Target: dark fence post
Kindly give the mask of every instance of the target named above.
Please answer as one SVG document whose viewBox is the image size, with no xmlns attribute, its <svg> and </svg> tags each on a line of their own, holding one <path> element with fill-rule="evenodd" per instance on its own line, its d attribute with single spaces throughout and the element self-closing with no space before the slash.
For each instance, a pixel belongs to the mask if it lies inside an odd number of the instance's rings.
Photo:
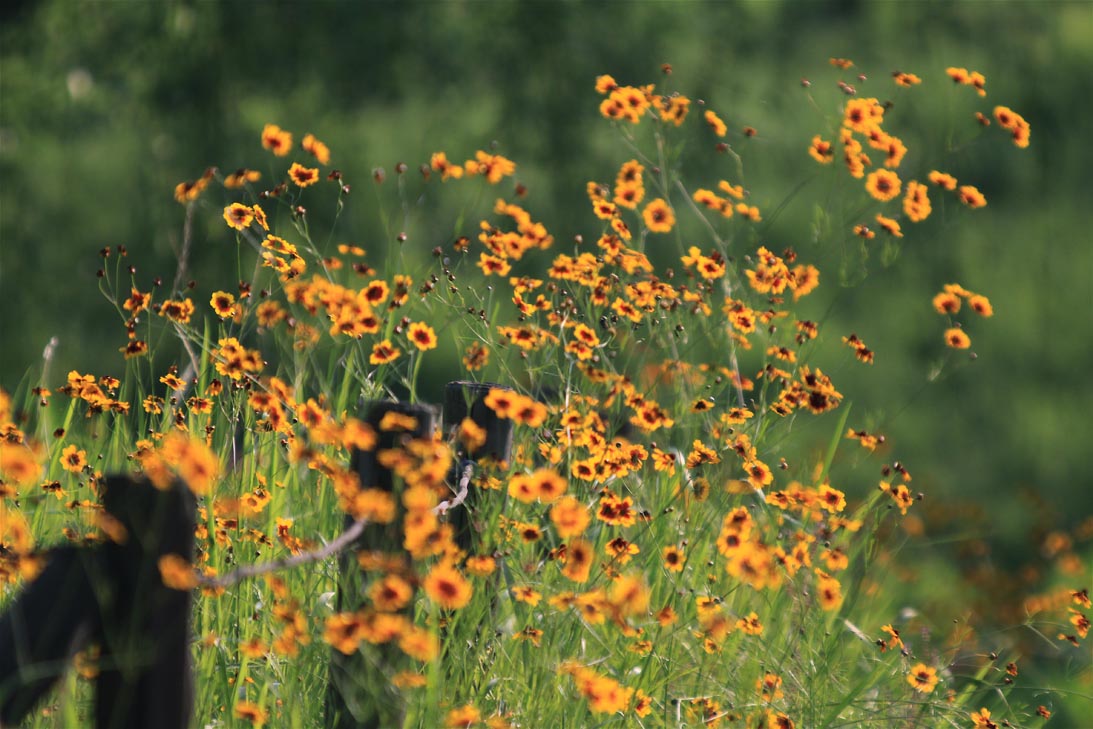
<svg viewBox="0 0 1093 729">
<path fill-rule="evenodd" d="M 326 701 L 326 726 L 338 729 L 383 729 L 402 726 L 405 709 L 400 693 L 391 685 L 391 679 L 401 658 L 401 650 L 389 644 L 363 645 L 349 656 L 333 648 Z M 378 452 L 396 447 L 407 438 L 419 439 L 432 437 L 437 425 L 436 411 L 429 406 L 395 402 L 381 402 L 370 404 L 365 420 L 377 432 L 377 447 L 370 451 L 354 451 L 351 466 L 359 476 L 361 488 L 379 488 L 389 492 L 394 492 L 394 475 L 378 463 Z M 336 594 L 337 612 L 360 609 L 368 581 L 356 563 L 356 552 L 347 552 L 339 556 L 339 581 Z M 366 527 L 356 544 L 358 550 L 378 551 L 386 553 L 403 552 L 402 521 L 398 518 L 389 525 L 371 524 Z M 413 431 L 384 431 L 378 426 L 388 413 L 412 416 L 416 422 Z M 353 523 L 352 517 L 346 517 L 346 527 Z M 398 514 L 402 514 L 401 502 Z"/>
<path fill-rule="evenodd" d="M 86 644 L 101 645 L 100 671 L 95 683 L 97 729 L 135 729 L 139 727 L 188 727 L 193 705 L 193 680 L 190 664 L 189 625 L 191 593 L 165 587 L 158 570 L 158 558 L 171 552 L 190 560 L 194 546 L 195 502 L 188 488 L 177 482 L 161 491 L 146 480 L 112 475 L 106 481 L 103 499 L 104 510 L 125 528 L 125 541 L 94 546 L 58 548 L 51 553 L 45 570 L 20 595 L 0 621 L 0 722 L 17 724 L 61 676 L 71 657 Z"/>
<path fill-rule="evenodd" d="M 69 545 L 55 549 L 48 554 L 46 567 L 21 593 L 0 620 L 0 724 L 15 727 L 62 676 L 76 652 L 85 648 L 98 626 L 97 602 L 88 578 L 88 567 L 85 563 L 94 556 L 94 551 Z"/>
<path fill-rule="evenodd" d="M 453 428 L 458 428 L 464 419 L 469 418 L 486 433 L 486 441 L 481 447 L 472 453 L 459 454 L 464 458 L 476 461 L 491 460 L 498 463 L 510 461 L 513 436 L 512 420 L 500 418 L 484 402 L 491 389 L 512 390 L 508 387 L 494 384 L 465 381 L 452 381 L 445 386 L 443 411 L 445 432 L 450 433 Z M 477 500 L 477 491 L 469 489 L 463 504 L 448 514 L 458 546 L 465 551 L 472 551 L 474 528 L 472 518 Z"/>
<path fill-rule="evenodd" d="M 108 477 L 102 502 L 108 514 L 119 520 L 129 536 L 124 543 L 103 545 L 102 575 L 92 576 L 92 585 L 110 585 L 114 594 L 104 595 L 101 626 L 103 658 L 96 684 L 96 724 L 99 729 L 135 729 L 153 726 L 165 729 L 188 727 L 193 709 L 194 680 L 190 663 L 190 623 L 192 591 L 172 589 L 163 584 L 158 565 L 160 557 L 173 553 L 191 561 L 195 542 L 196 502 L 188 487 L 177 481 L 167 490 L 156 489 L 148 480 L 137 481 L 124 477 Z"/>
</svg>

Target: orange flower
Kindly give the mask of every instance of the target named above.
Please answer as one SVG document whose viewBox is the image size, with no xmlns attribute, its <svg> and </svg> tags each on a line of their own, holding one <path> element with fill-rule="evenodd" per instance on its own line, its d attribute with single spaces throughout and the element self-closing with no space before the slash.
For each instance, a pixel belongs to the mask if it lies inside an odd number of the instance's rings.
<svg viewBox="0 0 1093 729">
<path fill-rule="evenodd" d="M 617 579 L 611 587 L 608 598 L 611 604 L 621 615 L 628 616 L 646 612 L 649 604 L 649 590 L 642 577 L 635 575 L 626 575 Z"/>
<path fill-rule="evenodd" d="M 501 388 L 492 388 L 483 401 L 488 408 L 494 411 L 499 418 L 510 418 L 518 401 L 519 395 L 509 390 Z"/>
<path fill-rule="evenodd" d="M 596 80 L 595 89 L 597 93 L 606 94 L 618 88 L 618 84 L 612 76 L 605 74 L 597 77 Z"/>
<path fill-rule="evenodd" d="M 292 133 L 282 130 L 278 125 L 268 124 L 264 127 L 262 134 L 262 146 L 267 149 L 271 150 L 276 156 L 285 156 L 290 152 L 292 145 Z"/>
<path fill-rule="evenodd" d="M 86 451 L 78 449 L 76 445 L 69 445 L 63 450 L 61 460 L 61 465 L 63 469 L 72 473 L 79 473 L 87 466 Z"/>
<path fill-rule="evenodd" d="M 920 222 L 929 216 L 932 210 L 926 186 L 913 180 L 908 183 L 905 196 L 903 200 L 903 209 L 905 213 L 912 222 Z"/>
<path fill-rule="evenodd" d="M 192 201 L 198 198 L 203 191 L 208 185 L 213 176 L 212 172 L 212 168 L 209 168 L 202 177 L 196 180 L 183 182 L 176 185 L 174 192 L 175 200 L 184 204 Z"/>
<path fill-rule="evenodd" d="M 620 536 L 612 540 L 605 545 L 605 553 L 616 564 L 626 564 L 631 560 L 633 555 L 639 554 L 641 551 L 639 546 L 626 540 L 625 538 Z"/>
<path fill-rule="evenodd" d="M 462 361 L 465 368 L 469 371 L 476 371 L 482 369 L 488 364 L 489 358 L 489 349 L 483 345 L 478 343 L 473 343 L 466 348 Z"/>
<path fill-rule="evenodd" d="M 745 218 L 758 223 L 761 219 L 760 212 L 758 206 L 750 206 L 745 203 L 738 203 L 735 208 L 735 211 Z"/>
<path fill-rule="evenodd" d="M 666 570 L 676 572 L 682 572 L 685 562 L 685 558 L 683 550 L 675 546 L 669 546 L 664 548 L 662 552 L 663 564 Z"/>
<path fill-rule="evenodd" d="M 855 226 L 853 230 L 854 234 L 866 239 L 873 239 L 876 233 L 866 226 L 860 224 Z"/>
<path fill-rule="evenodd" d="M 966 333 L 960 328 L 951 328 L 945 331 L 945 341 L 948 346 L 955 349 L 966 349 L 970 347 L 971 343 L 970 339 Z"/>
<path fill-rule="evenodd" d="M 390 341 L 385 339 L 374 344 L 369 359 L 370 364 L 377 365 L 390 363 L 400 357 L 401 351 L 392 345 Z"/>
<path fill-rule="evenodd" d="M 879 169 L 870 173 L 866 179 L 866 189 L 874 198 L 883 202 L 888 201 L 899 195 L 901 188 L 901 181 L 896 173 L 883 169 Z"/>
<path fill-rule="evenodd" d="M 1012 135 L 1014 144 L 1019 147 L 1024 148 L 1029 145 L 1030 129 L 1028 122 L 1019 114 L 1008 107 L 1000 106 L 996 106 L 993 113 L 1000 126 L 1010 131 Z"/>
<path fill-rule="evenodd" d="M 368 590 L 368 594 L 376 610 L 383 612 L 394 612 L 400 610 L 408 604 L 413 595 L 413 587 L 405 580 L 397 575 L 387 575 L 383 579 L 373 583 Z"/>
<path fill-rule="evenodd" d="M 903 237 L 899 223 L 894 219 L 886 217 L 878 213 L 875 217 L 876 221 L 881 227 L 881 228 L 894 237 L 900 238 Z"/>
<path fill-rule="evenodd" d="M 166 300 L 161 304 L 158 312 L 160 316 L 164 317 L 181 324 L 188 324 L 195 310 L 191 299 L 187 298 L 179 301 Z"/>
<path fill-rule="evenodd" d="M 646 205 L 643 211 L 643 218 L 647 227 L 651 232 L 660 233 L 667 233 L 671 231 L 675 223 L 675 219 L 674 212 L 664 199 L 658 198 Z"/>
<path fill-rule="evenodd" d="M 908 87 L 920 84 L 922 79 L 913 73 L 906 73 L 897 71 L 893 73 L 893 78 L 895 83 L 900 86 Z"/>
<path fill-rule="evenodd" d="M 558 672 L 570 674 L 573 678 L 580 694 L 588 700 L 590 709 L 593 713 L 606 714 L 614 714 L 627 710 L 634 693 L 634 689 L 621 686 L 617 681 L 606 676 L 602 676 L 591 669 L 573 664 L 563 664 Z"/>
<path fill-rule="evenodd" d="M 957 67 L 950 67 L 946 69 L 946 73 L 955 83 L 962 84 L 968 83 L 969 75 L 967 68 Z"/>
<path fill-rule="evenodd" d="M 999 725 L 991 719 L 991 712 L 984 707 L 979 710 L 970 714 L 973 724 L 976 729 L 998 729 Z"/>
<path fill-rule="evenodd" d="M 974 294 L 959 284 L 953 283 L 951 284 L 947 284 L 943 286 L 944 291 L 961 297 L 970 297 Z"/>
<path fill-rule="evenodd" d="M 423 662 L 429 662 L 435 659 L 439 652 L 439 642 L 435 634 L 416 626 L 410 626 L 402 630 L 398 638 L 399 648 L 409 656 Z"/>
<path fill-rule="evenodd" d="M 125 355 L 127 360 L 132 357 L 139 357 L 148 354 L 148 342 L 138 339 L 134 339 L 124 346 L 119 346 L 118 351 Z"/>
<path fill-rule="evenodd" d="M 847 102 L 844 112 L 843 126 L 855 132 L 867 135 L 874 131 L 879 129 L 883 120 L 884 108 L 876 98 L 854 98 Z"/>
<path fill-rule="evenodd" d="M 984 97 L 986 96 L 985 85 L 985 77 L 980 72 L 972 71 L 969 76 L 968 85 L 969 85 L 976 89 L 979 96 Z"/>
<path fill-rule="evenodd" d="M 618 213 L 616 204 L 601 198 L 593 201 L 593 213 L 599 218 L 605 220 L 609 220 L 616 216 Z"/>
<path fill-rule="evenodd" d="M 899 138 L 882 133 L 874 135 L 878 138 L 870 141 L 870 145 L 885 152 L 886 156 L 884 164 L 886 167 L 894 169 L 899 167 L 907 151 L 905 146 Z"/>
<path fill-rule="evenodd" d="M 413 344 L 421 351 L 425 351 L 437 348 L 437 337 L 435 331 L 428 325 L 422 322 L 416 322 L 411 324 L 408 330 L 408 337 Z"/>
<path fill-rule="evenodd" d="M 818 578 L 817 585 L 817 591 L 821 607 L 826 611 L 834 610 L 841 606 L 843 599 L 840 582 L 821 570 L 817 569 L 816 572 Z"/>
<path fill-rule="evenodd" d="M 537 470 L 528 476 L 532 488 L 541 502 L 545 504 L 550 504 L 555 502 L 566 492 L 568 484 L 565 478 L 550 469 L 545 468 Z"/>
<path fill-rule="evenodd" d="M 614 494 L 608 493 L 601 498 L 597 515 L 599 519 L 609 525 L 622 526 L 631 526 L 635 523 L 636 518 L 631 497 L 620 498 Z"/>
<path fill-rule="evenodd" d="M 243 168 L 241 168 L 236 171 L 226 176 L 223 183 L 225 188 L 232 189 L 242 188 L 245 184 L 258 181 L 262 177 L 260 172 Z"/>
<path fill-rule="evenodd" d="M 326 618 L 323 640 L 337 650 L 347 655 L 354 653 L 357 649 L 361 640 L 365 637 L 366 626 L 361 614 L 357 613 L 345 612 L 347 613 L 337 613 Z"/>
<path fill-rule="evenodd" d="M 514 598 L 518 601 L 526 603 L 532 606 L 538 605 L 542 598 L 540 593 L 526 586 L 512 587 L 511 592 Z"/>
<path fill-rule="evenodd" d="M 210 304 L 217 316 L 223 319 L 234 316 L 237 310 L 235 298 L 232 294 L 221 291 L 215 291 L 210 300 Z"/>
<path fill-rule="evenodd" d="M 238 203 L 234 203 L 224 208 L 223 216 L 228 225 L 234 229 L 242 231 L 254 220 L 254 214 L 251 208 L 245 205 Z"/>
<path fill-rule="evenodd" d="M 616 177 L 616 186 L 635 185 L 642 185 L 642 175 L 644 171 L 644 167 L 637 159 L 631 159 L 621 165 Z"/>
<path fill-rule="evenodd" d="M 562 570 L 563 575 L 574 582 L 583 583 L 589 579 L 594 553 L 592 544 L 582 539 L 575 539 L 567 544 L 565 565 Z"/>
<path fill-rule="evenodd" d="M 288 172 L 294 183 L 302 188 L 315 184 L 319 180 L 318 168 L 308 168 L 294 162 Z"/>
<path fill-rule="evenodd" d="M 993 315 L 993 309 L 988 298 L 981 295 L 973 295 L 968 300 L 968 305 L 978 314 L 984 317 L 989 317 Z"/>
<path fill-rule="evenodd" d="M 234 705 L 233 713 L 235 717 L 249 721 L 253 725 L 257 727 L 263 726 L 268 720 L 268 713 L 257 704 L 246 701 L 240 701 Z"/>
<path fill-rule="evenodd" d="M 445 181 L 449 179 L 459 179 L 464 175 L 464 170 L 462 166 L 451 163 L 448 159 L 445 152 L 437 152 L 432 154 L 430 162 L 431 169 L 441 173 L 441 180 Z"/>
<path fill-rule="evenodd" d="M 317 139 L 314 135 L 309 133 L 302 139 L 302 146 L 304 150 L 313 155 L 320 164 L 324 165 L 328 164 L 330 156 L 329 148 L 322 142 Z"/>
<path fill-rule="evenodd" d="M 130 312 L 132 316 L 136 316 L 148 308 L 151 302 L 152 293 L 143 293 L 134 287 L 131 287 L 131 295 L 127 298 L 123 304 L 123 309 Z"/>
<path fill-rule="evenodd" d="M 959 187 L 959 197 L 964 204 L 973 209 L 980 208 L 986 206 L 987 202 L 984 196 L 980 193 L 976 187 L 968 185 Z"/>
<path fill-rule="evenodd" d="M 507 275 L 511 271 L 511 266 L 505 258 L 500 257 L 481 252 L 479 261 L 476 265 L 481 269 L 484 275 L 488 276 L 494 274 L 501 276 Z"/>
<path fill-rule="evenodd" d="M 1028 124 L 1014 128 L 1011 132 L 1014 145 L 1020 148 L 1028 148 L 1030 141 L 1030 129 Z"/>
<path fill-rule="evenodd" d="M 443 562 L 433 567 L 423 581 L 423 587 L 428 597 L 444 609 L 460 609 L 468 604 L 473 594 L 473 589 L 464 576 L 449 563 Z"/>
<path fill-rule="evenodd" d="M 831 143 L 822 139 L 819 135 L 815 135 L 812 140 L 809 150 L 809 154 L 818 162 L 822 164 L 830 163 L 834 158 L 834 154 L 833 147 Z"/>
<path fill-rule="evenodd" d="M 727 128 L 725 124 L 716 113 L 711 110 L 707 110 L 704 114 L 704 118 L 717 137 L 724 137 L 727 132 Z"/>
<path fill-rule="evenodd" d="M 473 556 L 467 558 L 465 565 L 465 569 L 471 574 L 475 576 L 486 576 L 493 573 L 496 568 L 496 561 L 493 557 L 487 556 Z"/>
<path fill-rule="evenodd" d="M 617 185 L 615 189 L 615 196 L 613 200 L 615 205 L 634 210 L 644 197 L 645 189 L 641 184 L 628 183 L 621 185 Z"/>
<path fill-rule="evenodd" d="M 825 483 L 820 486 L 818 493 L 819 503 L 822 509 L 833 514 L 843 511 L 846 506 L 845 494 L 839 490 L 832 488 L 829 484 Z"/>
<path fill-rule="evenodd" d="M 928 178 L 930 182 L 946 190 L 952 191 L 956 189 L 957 183 L 957 179 L 951 175 L 934 170 L 929 173 Z"/>
<path fill-rule="evenodd" d="M 907 681 L 917 692 L 929 694 L 933 692 L 939 680 L 936 669 L 927 666 L 920 662 L 912 667 L 907 677 Z"/>
<path fill-rule="evenodd" d="M 445 719 L 445 727 L 450 728 L 465 728 L 470 727 L 478 723 L 481 719 L 481 715 L 477 708 L 469 704 L 464 706 L 453 709 L 448 712 Z"/>
<path fill-rule="evenodd" d="M 674 95 L 667 97 L 658 95 L 653 97 L 653 102 L 654 106 L 657 110 L 662 121 L 673 123 L 676 127 L 681 126 L 689 110 L 690 104 L 690 100 L 686 97 L 679 95 Z"/>
<path fill-rule="evenodd" d="M 535 491 L 531 479 L 525 474 L 515 474 L 509 482 L 508 491 L 509 496 L 523 503 L 532 503 L 537 499 L 538 495 Z"/>
<path fill-rule="evenodd" d="M 591 521 L 591 517 L 587 509 L 582 503 L 572 496 L 563 496 L 554 503 L 550 511 L 550 517 L 558 536 L 564 539 L 582 534 L 586 529 Z"/>
<path fill-rule="evenodd" d="M 600 110 L 605 117 L 615 120 L 625 119 L 633 124 L 638 124 L 651 103 L 649 96 L 646 89 L 629 86 L 617 87 L 610 92 L 610 96 L 601 103 Z M 648 87 L 650 91 L 652 87 Z"/>
<path fill-rule="evenodd" d="M 158 379 L 160 382 L 166 385 L 172 390 L 179 391 L 185 389 L 186 385 L 185 381 L 178 377 L 174 370 Z"/>
<path fill-rule="evenodd" d="M 940 314 L 954 314 L 959 311 L 961 304 L 960 298 L 952 292 L 940 292 L 932 300 L 933 308 Z"/>
<path fill-rule="evenodd" d="M 215 453 L 201 440 L 191 439 L 183 435 L 173 434 L 164 439 L 162 453 L 165 461 L 175 468 L 181 478 L 194 493 L 200 496 L 207 493 L 220 475 L 220 463 Z"/>
<path fill-rule="evenodd" d="M 490 184 L 498 184 L 503 177 L 513 175 L 517 166 L 511 160 L 499 155 L 492 155 L 480 150 L 478 150 L 474 161 L 468 161 L 464 166 L 470 175 L 476 173 L 485 176 Z M 476 171 L 471 173 L 472 169 Z"/>
<path fill-rule="evenodd" d="M 191 563 L 180 555 L 172 553 L 165 555 L 158 560 L 158 566 L 163 584 L 171 589 L 182 591 L 188 591 L 197 587 L 198 579 Z"/>
<path fill-rule="evenodd" d="M 1023 118 L 1017 113 L 1005 106 L 995 106 L 993 113 L 1000 126 L 1006 129 L 1011 129 L 1018 125 L 1019 121 L 1024 122 Z"/>
</svg>

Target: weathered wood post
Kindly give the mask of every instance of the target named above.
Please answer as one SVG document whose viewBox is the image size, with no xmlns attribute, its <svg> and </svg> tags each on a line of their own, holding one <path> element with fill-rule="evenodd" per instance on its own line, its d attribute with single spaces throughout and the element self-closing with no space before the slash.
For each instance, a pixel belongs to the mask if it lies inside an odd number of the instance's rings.
<svg viewBox="0 0 1093 729">
<path fill-rule="evenodd" d="M 512 421 L 498 417 L 485 403 L 485 398 L 492 389 L 512 390 L 508 387 L 489 383 L 477 383 L 469 381 L 452 381 L 445 386 L 443 414 L 445 432 L 450 433 L 453 429 L 457 429 L 465 418 L 469 418 L 486 433 L 486 442 L 472 453 L 461 454 L 461 457 L 480 462 L 488 459 L 496 463 L 508 462 L 511 457 L 513 434 Z M 457 543 L 462 550 L 471 551 L 475 529 L 472 519 L 477 501 L 476 491 L 469 490 L 462 505 L 449 512 L 449 522 L 453 527 Z"/>
<path fill-rule="evenodd" d="M 133 729 L 150 726 L 181 729 L 189 725 L 193 704 L 193 680 L 190 664 L 189 625 L 191 593 L 165 587 L 158 569 L 159 558 L 171 552 L 190 560 L 194 546 L 195 504 L 191 491 L 178 481 L 162 491 L 146 480 L 111 475 L 106 481 L 103 497 L 104 510 L 125 529 L 120 541 L 95 546 L 61 547 L 51 552 L 44 572 L 23 591 L 0 621 L 0 722 L 16 725 L 60 678 L 75 652 L 90 644 L 101 645 L 100 671 L 95 681 L 97 729 Z"/>
<path fill-rule="evenodd" d="M 69 546 L 50 550 L 45 568 L 21 593 L 0 620 L 0 724 L 13 727 L 24 718 L 61 677 L 76 653 L 87 645 L 99 623 L 97 602 L 88 577 L 87 561 L 97 556 L 91 549 Z"/>
<path fill-rule="evenodd" d="M 389 643 L 377 646 L 363 645 L 349 656 L 333 648 L 326 701 L 326 726 L 338 729 L 382 729 L 401 726 L 405 711 L 401 696 L 391 684 L 391 679 L 401 658 L 401 652 Z M 354 451 L 351 466 L 359 476 L 361 488 L 378 488 L 390 492 L 395 492 L 394 474 L 378 462 L 379 451 L 396 447 L 407 439 L 431 438 L 436 428 L 437 416 L 433 407 L 397 402 L 383 402 L 370 404 L 365 420 L 378 433 L 377 446 L 371 451 Z M 357 565 L 357 553 L 349 552 L 339 556 L 339 581 L 336 594 L 336 611 L 358 610 L 364 603 L 364 592 L 368 585 L 368 578 Z M 390 524 L 369 524 L 355 545 L 358 551 L 403 552 L 402 509 L 400 502 L 397 519 Z M 383 431 L 379 424 L 389 412 L 415 418 L 415 427 L 409 431 Z M 353 523 L 352 517 L 346 517 L 346 527 Z"/>
<path fill-rule="evenodd" d="M 101 729 L 135 729 L 153 726 L 165 729 L 188 727 L 193 710 L 194 686 L 190 655 L 190 623 L 192 591 L 172 589 L 164 585 L 158 566 L 160 557 L 173 553 L 191 561 L 195 544 L 196 503 L 191 490 L 178 480 L 166 490 L 156 489 L 149 481 L 117 476 L 106 479 L 103 506 L 124 528 L 128 537 L 123 542 L 103 545 L 102 559 L 95 565 L 104 572 L 92 576 L 92 586 L 108 585 L 113 593 L 101 596 L 101 637 L 103 657 L 96 683 L 96 725 Z"/>
</svg>

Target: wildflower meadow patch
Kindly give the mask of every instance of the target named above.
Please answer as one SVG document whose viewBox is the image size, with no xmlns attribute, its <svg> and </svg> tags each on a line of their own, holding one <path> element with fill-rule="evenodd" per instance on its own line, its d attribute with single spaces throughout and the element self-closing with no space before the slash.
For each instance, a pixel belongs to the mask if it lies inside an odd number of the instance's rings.
<svg viewBox="0 0 1093 729">
<path fill-rule="evenodd" d="M 162 726 L 650 727 L 1041 726 L 1068 697 L 1049 686 L 1022 685 L 1019 631 L 1069 653 L 1074 671 L 1088 664 L 1089 586 L 1059 581 L 1049 594 L 1021 595 L 1024 621 L 979 632 L 975 604 L 959 624 L 936 624 L 915 608 L 907 548 L 922 533 L 924 502 L 908 465 L 915 459 L 863 418 L 868 406 L 845 397 L 833 372 L 865 371 L 885 355 L 856 332 L 835 329 L 808 302 L 823 287 L 854 283 L 815 258 L 807 241 L 827 237 L 893 265 L 903 246 L 924 254 L 945 241 L 919 233 L 923 222 L 942 215 L 949 226 L 975 226 L 992 211 L 985 180 L 960 178 L 946 165 L 948 150 L 916 139 L 914 94 L 954 90 L 952 146 L 976 140 L 976 154 L 1031 145 L 1031 125 L 1019 112 L 991 99 L 985 73 L 958 67 L 900 72 L 860 93 L 853 61 L 835 58 L 800 86 L 816 127 L 799 142 L 799 169 L 828 190 L 811 229 L 788 236 L 768 224 L 793 197 L 787 189 L 752 189 L 740 146 L 765 134 L 741 121 L 746 111 L 715 108 L 674 85 L 670 65 L 655 80 L 591 77 L 579 106 L 615 135 L 618 164 L 563 183 L 584 191 L 588 203 L 557 221 L 539 220 L 516 161 L 488 142 L 475 149 L 437 149 L 431 157 L 390 169 L 348 170 L 314 132 L 269 124 L 253 131 L 253 168 L 200 170 L 173 190 L 183 237 L 174 278 L 145 275 L 138 242 L 102 247 L 99 287 L 116 316 L 120 372 L 87 367 L 40 381 L 0 395 L 0 577 L 5 615 L 0 636 L 0 722 L 33 726 Z M 974 360 L 973 344 L 1007 296 L 943 274 L 920 294 L 941 368 L 1005 366 Z M 239 282 L 228 291 L 188 279 L 196 221 L 216 225 L 215 254 Z M 429 216 L 431 201 L 454 197 L 466 202 L 448 240 L 423 242 L 406 233 L 411 216 Z M 374 207 L 386 230 L 382 240 L 346 240 L 338 225 L 344 209 Z M 694 174 L 682 161 L 698 149 L 716 174 Z M 857 312 L 867 334 L 871 310 Z"/>
</svg>

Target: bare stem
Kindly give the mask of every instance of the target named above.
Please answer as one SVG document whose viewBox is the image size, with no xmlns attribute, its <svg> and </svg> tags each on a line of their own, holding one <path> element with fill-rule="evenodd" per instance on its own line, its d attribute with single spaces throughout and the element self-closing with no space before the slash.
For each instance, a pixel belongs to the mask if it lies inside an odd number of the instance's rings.
<svg viewBox="0 0 1093 729">
<path fill-rule="evenodd" d="M 178 266 L 174 283 L 172 288 L 172 292 L 179 291 L 188 267 L 188 260 L 190 253 L 192 242 L 192 232 L 195 203 L 192 202 L 187 205 L 183 231 L 183 236 L 182 247 L 178 257 Z"/>
<path fill-rule="evenodd" d="M 361 534 L 369 522 L 365 519 L 358 519 L 336 538 L 321 549 L 297 554 L 287 558 L 241 568 L 217 578 L 207 577 L 200 577 L 197 586 L 211 588 L 226 588 L 246 579 L 323 560 L 347 549 Z"/>
</svg>

